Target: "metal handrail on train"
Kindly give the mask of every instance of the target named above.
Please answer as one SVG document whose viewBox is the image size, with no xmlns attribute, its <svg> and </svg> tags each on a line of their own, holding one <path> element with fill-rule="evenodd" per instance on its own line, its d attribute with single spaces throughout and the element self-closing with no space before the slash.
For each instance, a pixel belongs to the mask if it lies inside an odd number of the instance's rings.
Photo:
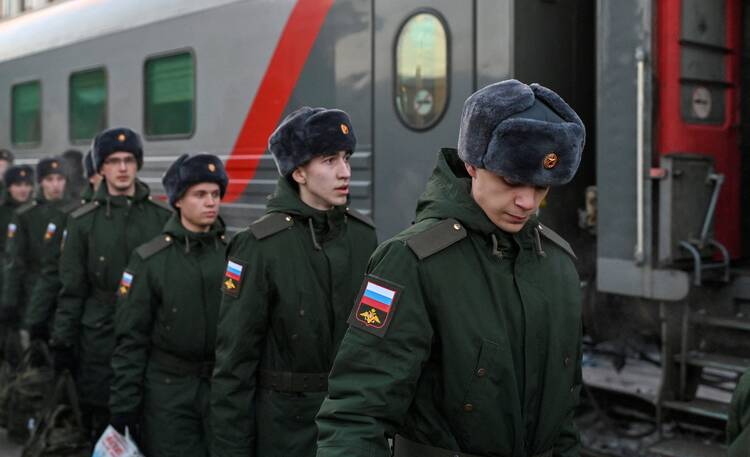
<svg viewBox="0 0 750 457">
<path fill-rule="evenodd" d="M 636 263 L 640 264 L 644 262 L 645 258 L 644 246 L 645 244 L 645 214 L 644 191 L 645 178 L 644 173 L 644 161 L 645 147 L 644 143 L 645 93 L 645 64 L 646 56 L 643 47 L 637 47 L 635 54 L 637 73 L 637 82 L 636 139 L 636 153 L 637 157 L 636 170 L 636 196 L 637 238 L 634 257 Z"/>
</svg>

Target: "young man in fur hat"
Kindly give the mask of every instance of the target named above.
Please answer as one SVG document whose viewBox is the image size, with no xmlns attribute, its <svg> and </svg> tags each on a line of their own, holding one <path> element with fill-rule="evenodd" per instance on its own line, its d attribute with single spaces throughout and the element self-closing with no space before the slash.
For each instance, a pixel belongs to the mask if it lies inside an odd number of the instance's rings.
<svg viewBox="0 0 750 457">
<path fill-rule="evenodd" d="M 457 149 L 443 149 L 438 155 L 437 165 L 417 205 L 416 224 L 376 249 L 349 318 L 350 328 L 342 342 L 329 379 L 329 393 L 318 414 L 318 457 L 389 456 L 388 438 L 394 439 L 396 457 L 452 456 L 579 456 L 579 438 L 572 418 L 581 386 L 580 286 L 569 244 L 537 221 L 535 213 L 550 187 L 569 183 L 578 168 L 585 140 L 585 128 L 576 113 L 555 93 L 539 85 L 510 80 L 484 87 L 465 101 Z"/>
<path fill-rule="evenodd" d="M 42 260 L 47 255 L 47 242 L 57 235 L 60 223 L 76 206 L 76 202 L 65 199 L 66 173 L 63 161 L 58 156 L 39 160 L 36 167 L 36 176 L 40 191 L 35 199 L 17 209 L 8 226 L 6 253 L 3 284 L 3 314 L 9 314 L 18 328 L 31 301 L 33 288 L 38 281 L 41 271 Z"/>
<path fill-rule="evenodd" d="M 0 177 L 4 177 L 5 172 L 14 164 L 14 154 L 9 150 L 0 148 Z M 6 184 L 3 179 L 0 179 L 0 194 L 4 194 Z"/>
<path fill-rule="evenodd" d="M 95 137 L 92 152 L 97 171 L 104 177 L 104 181 L 95 194 L 92 201 L 74 211 L 68 221 L 65 243 L 60 260 L 60 290 L 51 341 L 56 370 L 70 370 L 76 378 L 85 424 L 92 432 L 92 439 L 96 440 L 109 422 L 108 402 L 112 372 L 110 362 L 115 341 L 113 324 L 116 294 L 123 272 L 134 249 L 159 234 L 172 212 L 166 204 L 151 199 L 148 186 L 136 178 L 143 161 L 143 151 L 140 136 L 129 128 L 113 128 L 102 132 Z"/>
<path fill-rule="evenodd" d="M 317 434 L 314 417 L 326 393 L 328 376 L 338 345 L 346 330 L 346 319 L 370 255 L 376 246 L 375 230 L 368 218 L 347 207 L 351 174 L 349 159 L 356 146 L 356 138 L 348 115 L 341 110 L 303 107 L 287 116 L 269 139 L 269 149 L 276 161 L 280 175 L 276 191 L 267 204 L 266 215 L 233 238 L 227 252 L 228 261 L 222 282 L 223 296 L 219 320 L 215 369 L 212 384 L 212 424 L 214 436 L 212 451 L 213 457 L 314 457 Z"/>
<path fill-rule="evenodd" d="M 159 236 L 136 249 L 120 281 L 115 326 L 116 345 L 112 360 L 114 375 L 110 396 L 111 424 L 123 434 L 127 427 L 133 434 L 140 428 L 142 451 L 150 457 L 208 457 L 210 441 L 209 424 L 211 374 L 213 370 L 217 321 L 221 299 L 220 285 L 224 271 L 226 242 L 224 225 L 219 217 L 220 204 L 228 183 L 228 177 L 219 158 L 213 155 L 201 154 L 190 157 L 182 155 L 167 170 L 162 181 L 170 202 L 176 211 Z"/>
<path fill-rule="evenodd" d="M 57 306 L 57 300 L 61 285 L 59 275 L 59 260 L 67 232 L 67 213 L 49 221 L 57 226 L 57 230 L 53 236 L 45 239 L 44 255 L 41 260 L 40 273 L 38 280 L 33 285 L 30 300 L 23 319 L 23 328 L 28 334 L 28 340 L 48 340 L 53 324 L 53 319 Z M 90 150 L 84 158 L 83 165 L 88 182 L 82 187 L 77 204 L 75 200 L 71 206 L 74 210 L 83 205 L 90 202 L 102 179 L 96 171 Z M 68 184 L 65 193 L 69 194 Z M 69 156 L 76 157 L 72 152 Z"/>
<path fill-rule="evenodd" d="M 16 226 L 9 226 L 12 216 L 19 207 L 29 201 L 32 196 L 34 183 L 33 170 L 29 165 L 22 165 L 20 166 L 12 166 L 5 171 L 3 180 L 5 185 L 0 206 L 0 265 L 4 265 L 5 261 L 6 243 L 8 235 L 14 236 L 17 230 Z M 5 347 L 5 343 L 8 335 L 11 330 L 12 322 L 4 322 L 0 324 L 0 348 Z M 2 284 L 3 274 L 0 274 L 0 292 L 3 289 Z M 17 360 L 18 354 L 11 354 L 5 353 L 6 356 L 13 356 Z M 12 317 L 9 315 L 3 317 Z"/>
</svg>

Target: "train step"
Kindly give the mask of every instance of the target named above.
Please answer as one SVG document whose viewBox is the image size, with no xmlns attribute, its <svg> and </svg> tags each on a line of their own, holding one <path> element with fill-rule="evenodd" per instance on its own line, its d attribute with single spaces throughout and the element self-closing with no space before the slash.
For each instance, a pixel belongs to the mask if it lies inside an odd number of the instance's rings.
<svg viewBox="0 0 750 457">
<path fill-rule="evenodd" d="M 664 457 L 725 457 L 727 452 L 725 447 L 719 445 L 681 439 L 673 439 L 660 442 L 648 448 L 650 452 L 656 455 Z"/>
<path fill-rule="evenodd" d="M 729 405 L 727 403 L 705 399 L 695 399 L 691 401 L 665 401 L 661 404 L 664 408 L 709 418 L 726 421 L 728 418 Z"/>
<path fill-rule="evenodd" d="M 687 353 L 686 361 L 689 365 L 707 368 L 710 368 L 738 373 L 744 373 L 750 366 L 750 358 L 739 357 L 721 354 L 708 353 L 700 351 L 691 351 Z M 678 353 L 675 357 L 677 362 L 682 362 L 682 356 Z"/>
<path fill-rule="evenodd" d="M 696 313 L 691 318 L 692 322 L 698 325 L 717 327 L 721 328 L 739 330 L 750 331 L 750 319 L 742 317 L 721 317 L 709 316 Z"/>
</svg>

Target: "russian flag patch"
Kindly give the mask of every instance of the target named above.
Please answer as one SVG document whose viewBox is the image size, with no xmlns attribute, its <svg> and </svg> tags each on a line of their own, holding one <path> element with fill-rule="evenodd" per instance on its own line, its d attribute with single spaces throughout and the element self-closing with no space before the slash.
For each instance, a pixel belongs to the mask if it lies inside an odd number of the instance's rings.
<svg viewBox="0 0 750 457">
<path fill-rule="evenodd" d="M 46 232 L 44 236 L 44 240 L 48 240 L 52 238 L 56 232 L 57 227 L 55 223 L 50 222 L 47 227 Z"/>
<path fill-rule="evenodd" d="M 363 283 L 356 302 L 348 321 L 349 325 L 362 329 L 379 337 L 383 337 L 390 323 L 401 292 L 402 287 L 377 277 L 368 276 Z"/>
<path fill-rule="evenodd" d="M 227 263 L 225 274 L 222 284 L 222 288 L 223 292 L 231 296 L 238 297 L 241 288 L 245 265 L 235 259 L 230 258 Z"/>
<path fill-rule="evenodd" d="M 126 270 L 123 273 L 118 289 L 118 294 L 122 297 L 126 296 L 130 289 L 134 278 L 134 275 Z"/>
</svg>

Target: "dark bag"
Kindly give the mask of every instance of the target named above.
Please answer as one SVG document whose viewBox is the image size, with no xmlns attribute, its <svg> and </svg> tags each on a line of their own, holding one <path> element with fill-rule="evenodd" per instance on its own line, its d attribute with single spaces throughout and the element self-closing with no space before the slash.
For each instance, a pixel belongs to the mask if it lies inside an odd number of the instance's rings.
<svg viewBox="0 0 750 457">
<path fill-rule="evenodd" d="M 40 341 L 34 341 L 24 354 L 18 369 L 15 381 L 11 386 L 9 395 L 7 432 L 10 439 L 16 443 L 23 444 L 29 438 L 30 432 L 34 427 L 40 416 L 54 388 L 54 369 L 49 351 L 45 343 Z"/>
<path fill-rule="evenodd" d="M 21 346 L 18 332 L 14 330 L 8 331 L 6 327 L 2 327 L 6 329 L 5 336 L 2 340 L 2 362 L 0 362 L 0 427 L 7 427 L 8 417 L 8 409 L 11 389 L 16 378 L 17 367 L 21 357 Z"/>
<path fill-rule="evenodd" d="M 54 393 L 50 398 L 40 419 L 22 453 L 22 457 L 89 457 L 91 453 L 91 444 L 88 438 L 88 434 L 83 426 L 82 419 L 74 383 L 70 374 L 66 371 L 58 379 Z"/>
</svg>

